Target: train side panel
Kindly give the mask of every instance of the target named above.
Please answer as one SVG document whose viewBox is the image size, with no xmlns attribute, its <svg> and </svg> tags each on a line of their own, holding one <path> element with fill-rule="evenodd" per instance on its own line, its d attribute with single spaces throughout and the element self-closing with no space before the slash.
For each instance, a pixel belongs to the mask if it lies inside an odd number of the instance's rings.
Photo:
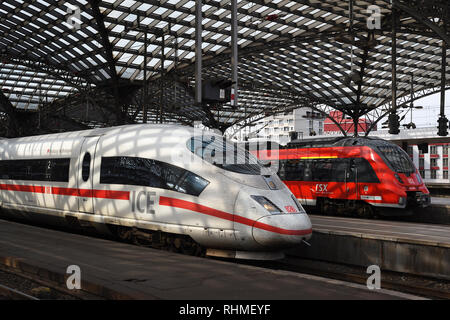
<svg viewBox="0 0 450 320">
<path fill-rule="evenodd" d="M 71 178 L 75 173 L 74 164 L 77 160 L 80 145 L 82 140 L 78 137 L 69 137 L 59 138 L 55 135 L 52 140 L 40 137 L 35 137 L 7 140 L 2 142 L 0 160 L 17 161 L 14 169 L 21 170 L 20 172 L 11 172 L 0 178 L 1 190 L 1 199 L 3 206 L 7 206 L 11 208 L 17 207 L 27 211 L 31 211 L 35 208 L 41 208 L 70 211 L 74 212 L 78 211 L 78 204 L 75 198 L 62 196 L 58 191 L 76 188 L 76 181 Z M 55 179 L 65 181 L 57 181 L 50 175 L 39 178 L 30 178 L 34 175 L 33 168 L 37 165 L 43 165 L 50 166 L 59 164 L 58 160 L 64 163 L 64 166 L 70 169 L 67 179 Z M 13 179 L 15 177 L 26 174 L 26 178 L 22 179 Z M 23 162 L 24 158 L 27 162 Z"/>
<path fill-rule="evenodd" d="M 194 233 L 193 238 L 223 238 L 234 241 L 233 220 L 214 217 L 215 210 L 232 216 L 235 199 L 239 191 L 239 186 L 232 183 L 213 166 L 206 164 L 198 157 L 193 155 L 185 145 L 191 136 L 189 132 L 179 132 L 162 138 L 156 129 L 147 128 L 138 131 L 134 130 L 125 131 L 118 135 L 103 136 L 98 142 L 93 179 L 94 183 L 94 189 L 105 190 L 104 197 L 94 197 L 95 214 L 105 217 L 111 223 L 124 225 L 131 224 L 157 230 L 175 230 L 179 233 Z M 101 183 L 101 170 L 102 158 L 116 157 L 119 153 L 121 157 L 128 157 L 155 160 L 162 165 L 169 164 L 188 170 L 193 173 L 208 181 L 208 186 L 197 196 L 160 188 L 154 188 L 141 185 Z M 155 166 L 153 170 L 158 171 L 161 167 Z"/>
</svg>

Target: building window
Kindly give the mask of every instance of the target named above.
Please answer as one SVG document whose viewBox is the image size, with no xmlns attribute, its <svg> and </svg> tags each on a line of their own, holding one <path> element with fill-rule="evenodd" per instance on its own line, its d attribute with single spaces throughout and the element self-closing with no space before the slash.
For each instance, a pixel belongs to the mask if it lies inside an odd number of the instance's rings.
<svg viewBox="0 0 450 320">
<path fill-rule="evenodd" d="M 437 159 L 434 158 L 430 160 L 430 166 L 433 167 L 437 167 Z"/>
<path fill-rule="evenodd" d="M 430 145 L 430 153 L 433 154 L 437 154 L 437 147 L 436 145 L 432 145 L 431 147 Z"/>
<path fill-rule="evenodd" d="M 420 170 L 419 172 L 421 177 L 424 178 L 425 178 L 425 170 Z"/>
<path fill-rule="evenodd" d="M 408 146 L 407 149 L 407 151 L 408 155 L 413 156 L 413 147 L 412 146 Z"/>
<path fill-rule="evenodd" d="M 443 173 L 443 179 L 448 179 L 448 170 L 444 170 Z"/>
<path fill-rule="evenodd" d="M 444 158 L 443 161 L 443 167 L 448 167 L 448 158 Z"/>
<path fill-rule="evenodd" d="M 431 170 L 431 179 L 436 179 L 437 177 L 437 171 L 435 170 Z"/>
<path fill-rule="evenodd" d="M 425 159 L 421 158 L 419 160 L 419 168 L 424 168 L 424 160 Z"/>
<path fill-rule="evenodd" d="M 449 147 L 448 145 L 444 145 L 443 148 L 443 155 L 448 155 L 448 151 Z"/>
</svg>

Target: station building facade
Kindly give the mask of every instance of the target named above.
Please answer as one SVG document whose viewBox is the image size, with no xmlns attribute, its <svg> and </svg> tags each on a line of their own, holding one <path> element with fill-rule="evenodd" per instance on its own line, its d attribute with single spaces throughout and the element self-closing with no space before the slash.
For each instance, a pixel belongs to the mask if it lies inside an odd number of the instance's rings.
<svg viewBox="0 0 450 320">
<path fill-rule="evenodd" d="M 325 117 L 318 112 L 307 108 L 300 108 L 288 113 L 280 114 L 267 117 L 261 120 L 256 124 L 256 128 L 250 134 L 250 138 L 261 138 L 265 140 L 273 141 L 283 145 L 287 144 L 291 139 L 291 135 L 294 131 L 299 139 L 306 139 L 306 138 L 324 134 L 324 125 Z"/>
<path fill-rule="evenodd" d="M 408 146 L 408 153 L 413 160 L 414 164 L 418 168 L 423 179 L 429 183 L 450 183 L 449 176 L 449 153 L 450 143 L 432 143 L 428 145 L 428 153 L 423 153 L 418 147 L 418 145 L 412 145 Z"/>
</svg>

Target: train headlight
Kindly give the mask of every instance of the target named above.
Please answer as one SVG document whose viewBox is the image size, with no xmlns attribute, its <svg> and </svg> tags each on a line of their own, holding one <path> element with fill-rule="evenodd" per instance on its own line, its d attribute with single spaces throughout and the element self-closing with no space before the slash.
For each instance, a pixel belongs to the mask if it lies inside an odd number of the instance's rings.
<svg viewBox="0 0 450 320">
<path fill-rule="evenodd" d="M 306 212 L 298 200 L 294 195 L 291 195 L 292 198 L 298 209 L 298 212 L 301 213 L 306 213 Z"/>
<path fill-rule="evenodd" d="M 416 175 L 418 183 L 418 184 L 422 184 L 422 179 L 420 173 L 417 173 Z"/>
<path fill-rule="evenodd" d="M 278 207 L 265 197 L 263 196 L 252 195 L 251 197 L 269 212 L 272 214 L 279 213 L 283 212 L 278 208 Z"/>
</svg>

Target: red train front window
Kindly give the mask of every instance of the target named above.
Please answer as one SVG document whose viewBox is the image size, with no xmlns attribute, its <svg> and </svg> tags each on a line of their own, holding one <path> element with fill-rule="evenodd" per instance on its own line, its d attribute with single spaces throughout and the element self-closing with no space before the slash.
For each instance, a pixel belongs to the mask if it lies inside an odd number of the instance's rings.
<svg viewBox="0 0 450 320">
<path fill-rule="evenodd" d="M 384 146 L 378 146 L 378 149 L 382 156 L 390 167 L 394 171 L 398 173 L 403 173 L 408 175 L 414 173 L 416 170 L 414 165 L 409 156 L 399 147 L 395 145 L 386 145 Z"/>
</svg>

